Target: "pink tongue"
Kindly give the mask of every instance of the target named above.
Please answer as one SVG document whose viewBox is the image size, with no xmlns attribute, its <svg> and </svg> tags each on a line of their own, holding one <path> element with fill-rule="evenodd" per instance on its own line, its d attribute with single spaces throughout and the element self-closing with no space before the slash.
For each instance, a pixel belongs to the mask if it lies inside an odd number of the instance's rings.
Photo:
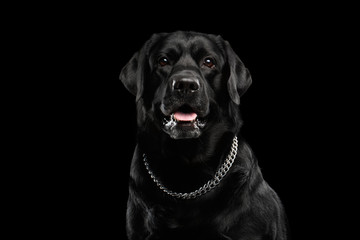
<svg viewBox="0 0 360 240">
<path fill-rule="evenodd" d="M 174 114 L 174 118 L 179 121 L 192 121 L 196 119 L 197 115 L 196 113 L 187 113 L 179 112 L 175 112 Z"/>
</svg>

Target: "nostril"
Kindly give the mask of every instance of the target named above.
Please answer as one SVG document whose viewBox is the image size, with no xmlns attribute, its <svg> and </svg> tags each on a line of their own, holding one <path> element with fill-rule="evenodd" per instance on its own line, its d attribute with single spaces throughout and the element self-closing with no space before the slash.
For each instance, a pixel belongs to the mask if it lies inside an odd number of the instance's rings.
<svg viewBox="0 0 360 240">
<path fill-rule="evenodd" d="M 173 90 L 183 90 L 184 88 L 184 83 L 181 81 L 175 81 L 174 84 L 173 88 L 175 89 Z"/>
<path fill-rule="evenodd" d="M 193 83 L 191 83 L 189 87 L 191 89 L 189 90 L 196 91 L 199 89 L 199 85 L 195 82 Z"/>
</svg>

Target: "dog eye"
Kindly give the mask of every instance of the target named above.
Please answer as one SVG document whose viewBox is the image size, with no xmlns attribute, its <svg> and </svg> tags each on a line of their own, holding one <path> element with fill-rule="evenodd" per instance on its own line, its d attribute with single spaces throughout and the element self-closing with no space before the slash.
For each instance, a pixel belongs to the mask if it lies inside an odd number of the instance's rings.
<svg viewBox="0 0 360 240">
<path fill-rule="evenodd" d="M 158 61 L 158 63 L 161 65 L 159 66 L 164 66 L 169 64 L 169 60 L 165 57 L 161 57 Z"/>
<path fill-rule="evenodd" d="M 215 63 L 214 59 L 213 59 L 209 57 L 207 57 L 206 59 L 205 57 L 203 64 L 207 67 L 211 68 L 215 67 Z"/>
</svg>

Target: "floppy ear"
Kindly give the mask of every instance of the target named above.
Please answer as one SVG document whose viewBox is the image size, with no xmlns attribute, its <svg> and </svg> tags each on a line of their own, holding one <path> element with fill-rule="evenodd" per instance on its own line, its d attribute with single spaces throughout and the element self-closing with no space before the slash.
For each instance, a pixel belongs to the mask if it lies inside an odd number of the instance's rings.
<svg viewBox="0 0 360 240">
<path fill-rule="evenodd" d="M 129 92 L 136 96 L 136 100 L 137 100 L 141 97 L 142 93 L 143 86 L 143 82 L 145 66 L 145 55 L 144 48 L 137 52 L 136 52 L 130 60 L 122 69 L 119 77 L 122 82 L 126 88 Z"/>
<path fill-rule="evenodd" d="M 148 69 L 148 53 L 151 46 L 158 38 L 158 34 L 153 34 L 151 38 L 147 41 L 139 51 L 135 53 L 127 64 L 123 67 L 121 72 L 119 78 L 129 92 L 136 96 L 136 102 L 141 98 L 143 91 L 144 81 L 144 77 L 146 76 Z"/>
<path fill-rule="evenodd" d="M 231 47 L 229 43 L 225 40 L 225 47 L 227 55 L 227 58 L 230 69 L 230 74 L 227 85 L 228 90 L 230 97 L 234 103 L 235 102 L 238 106 L 240 103 L 240 98 L 246 91 L 251 84 L 252 83 L 252 79 L 250 73 L 243 63 Z"/>
</svg>

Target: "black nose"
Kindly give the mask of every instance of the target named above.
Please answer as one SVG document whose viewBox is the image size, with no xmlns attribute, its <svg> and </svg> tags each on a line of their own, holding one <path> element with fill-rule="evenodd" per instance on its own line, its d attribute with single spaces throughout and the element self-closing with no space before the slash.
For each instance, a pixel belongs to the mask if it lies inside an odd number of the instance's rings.
<svg viewBox="0 0 360 240">
<path fill-rule="evenodd" d="M 199 90 L 200 86 L 199 81 L 197 78 L 193 77 L 181 77 L 179 78 L 174 78 L 173 83 L 173 91 L 186 92 L 195 92 Z"/>
</svg>

